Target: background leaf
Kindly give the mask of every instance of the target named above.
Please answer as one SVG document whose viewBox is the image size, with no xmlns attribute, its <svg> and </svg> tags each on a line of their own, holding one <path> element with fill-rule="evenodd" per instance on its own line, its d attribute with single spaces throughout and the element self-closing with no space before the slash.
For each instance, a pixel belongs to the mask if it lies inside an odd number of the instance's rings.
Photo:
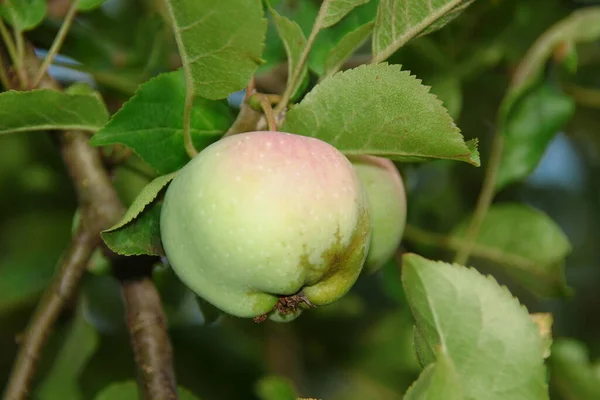
<svg viewBox="0 0 600 400">
<path fill-rule="evenodd" d="M 329 76 L 338 71 L 346 60 L 365 42 L 373 30 L 374 22 L 368 22 L 345 35 L 330 51 L 327 55 L 324 67 L 325 69 L 324 76 Z"/>
<path fill-rule="evenodd" d="M 27 214 L 6 215 L 2 220 L 0 235 L 0 315 L 3 315 L 35 300 L 47 286 L 51 280 L 64 247 L 68 245 L 70 234 L 70 214 L 60 210 L 52 212 L 45 212 L 41 210 Z"/>
<path fill-rule="evenodd" d="M 176 173 L 162 176 L 155 179 L 143 189 L 127 211 L 119 223 L 109 229 L 102 232 L 102 238 L 111 249 L 119 254 L 126 255 L 138 255 L 142 254 L 155 255 L 164 255 L 161 243 L 159 222 L 161 203 L 157 199 L 158 195 L 174 177 Z"/>
<path fill-rule="evenodd" d="M 106 0 L 79 0 L 78 9 L 82 11 L 90 11 L 97 8 L 103 4 Z"/>
<path fill-rule="evenodd" d="M 377 63 L 385 60 L 411 39 L 425 33 L 429 33 L 441 27 L 455 17 L 475 0 L 380 0 L 373 35 L 373 44 L 372 48 L 373 62 Z"/>
<path fill-rule="evenodd" d="M 428 79 L 424 79 L 425 83 L 431 86 L 430 92 L 437 96 L 442 101 L 444 106 L 448 111 L 449 115 L 456 120 L 459 118 L 462 108 L 463 97 L 460 79 L 456 74 L 448 73 L 438 73 Z"/>
<path fill-rule="evenodd" d="M 565 258 L 571 250 L 570 241 L 555 222 L 542 212 L 522 204 L 502 204 L 492 206 L 484 219 L 475 242 L 479 248 L 474 251 L 474 255 L 489 253 L 495 257 L 507 274 L 531 291 L 541 296 L 559 296 L 568 294 L 570 290 L 566 284 L 563 270 Z M 454 232 L 455 237 L 463 237 L 468 225 L 468 221 L 463 221 Z"/>
<path fill-rule="evenodd" d="M 95 131 L 103 127 L 108 119 L 108 113 L 101 99 L 93 94 L 70 94 L 49 89 L 38 89 L 24 92 L 10 91 L 0 93 L 0 134 L 31 131 L 48 130 L 80 130 Z"/>
<path fill-rule="evenodd" d="M 5 0 L 0 3 L 0 16 L 19 31 L 26 31 L 34 28 L 41 23 L 45 16 L 47 7 L 45 0 Z"/>
<path fill-rule="evenodd" d="M 324 75 L 325 69 L 324 64 L 328 55 L 339 43 L 346 35 L 363 25 L 370 22 L 374 22 L 379 0 L 370 0 L 370 1 L 354 8 L 340 21 L 336 24 L 320 31 L 316 37 L 309 55 L 309 68 L 315 73 L 320 76 Z M 307 36 L 310 32 L 314 21 L 318 12 L 317 6 L 312 2 L 306 0 L 294 15 L 294 17 L 301 27 Z M 370 57 L 370 48 L 360 55 L 366 60 Z"/>
<path fill-rule="evenodd" d="M 318 85 L 297 105 L 288 112 L 283 131 L 319 138 L 333 145 L 343 152 L 350 155 L 368 154 L 385 157 L 400 161 L 422 161 L 428 159 L 453 159 L 478 165 L 478 154 L 466 145 L 460 132 L 437 98 L 413 76 L 396 65 L 381 64 L 364 66 L 336 74 Z"/>
<path fill-rule="evenodd" d="M 183 111 L 185 100 L 185 84 L 182 70 L 162 74 L 141 85 L 136 93 L 112 118 L 106 126 L 92 137 L 91 144 L 99 146 L 121 143 L 131 148 L 146 162 L 160 174 L 172 173 L 182 167 L 190 160 L 185 151 L 183 137 Z M 219 139 L 233 121 L 233 116 L 225 101 L 215 101 L 196 98 L 192 109 L 191 132 L 195 146 L 199 151 Z"/>
<path fill-rule="evenodd" d="M 505 123 L 503 132 L 504 142 L 502 150 L 502 160 L 496 177 L 496 190 L 500 190 L 511 183 L 521 180 L 533 172 L 544 154 L 550 142 L 571 118 L 575 111 L 575 103 L 568 95 L 564 94 L 549 84 L 543 84 L 522 96 Z"/>
<path fill-rule="evenodd" d="M 277 376 L 268 376 L 258 380 L 256 387 L 257 396 L 262 400 L 296 400 L 297 396 L 294 388 L 292 382 L 285 378 Z"/>
<path fill-rule="evenodd" d="M 77 313 L 71 324 L 71 328 L 66 336 L 63 340 L 62 346 L 58 354 L 53 361 L 53 365 L 49 373 L 44 379 L 41 384 L 37 398 L 44 400 L 65 399 L 78 400 L 83 398 L 79 385 L 79 379 L 82 372 L 99 345 L 99 336 L 95 329 L 86 322 L 81 313 Z"/>
<path fill-rule="evenodd" d="M 600 7 L 587 7 L 587 8 L 575 11 L 570 15 L 554 25 L 539 37 L 523 58 L 514 74 L 508 91 L 502 103 L 500 110 L 500 117 L 501 121 L 505 120 L 518 98 L 526 91 L 537 83 L 542 75 L 545 63 L 550 57 L 557 46 L 564 42 L 574 43 L 595 41 L 600 37 Z"/>
<path fill-rule="evenodd" d="M 302 53 L 306 45 L 306 39 L 301 29 L 297 23 L 286 18 L 278 13 L 272 8 L 269 9 L 278 33 L 284 45 L 288 60 L 288 78 L 287 85 L 290 85 L 290 81 L 293 73 L 299 64 Z M 305 64 L 296 82 L 296 86 L 292 91 L 291 97 L 294 97 L 304 81 L 308 72 L 308 66 Z"/>
<path fill-rule="evenodd" d="M 323 28 L 329 27 L 339 22 L 343 18 L 354 8 L 358 6 L 368 2 L 370 0 L 326 0 L 322 3 L 324 3 L 326 8 L 323 14 L 322 20 L 320 22 Z"/>
<path fill-rule="evenodd" d="M 584 344 L 572 339 L 565 338 L 556 340 L 552 348 L 552 354 L 550 358 L 551 380 L 564 399 L 592 400 L 600 398 L 600 376 L 598 373 L 598 364 L 593 365 L 589 359 L 588 350 Z"/>
<path fill-rule="evenodd" d="M 415 254 L 406 254 L 403 258 L 402 279 L 410 306 L 416 321 L 416 328 L 421 334 L 430 349 L 438 349 L 448 355 L 454 364 L 464 391 L 465 398 L 506 399 L 548 399 L 542 353 L 542 341 L 535 325 L 524 308 L 506 289 L 501 287 L 491 278 L 480 275 L 477 271 L 462 266 L 430 261 Z"/>
<path fill-rule="evenodd" d="M 260 64 L 266 30 L 266 21 L 263 17 L 263 11 L 261 0 L 222 0 L 218 1 L 208 0 L 168 0 L 167 4 L 174 23 L 175 35 L 187 77 L 186 81 L 194 86 L 190 88 L 194 94 L 211 99 L 225 99 L 230 93 L 243 89 Z"/>
</svg>

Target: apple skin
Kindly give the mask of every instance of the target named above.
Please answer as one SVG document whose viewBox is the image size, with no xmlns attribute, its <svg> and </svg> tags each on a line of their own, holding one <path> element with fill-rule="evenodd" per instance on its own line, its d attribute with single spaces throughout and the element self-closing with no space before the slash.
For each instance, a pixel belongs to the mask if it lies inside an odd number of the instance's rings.
<svg viewBox="0 0 600 400">
<path fill-rule="evenodd" d="M 374 273 L 393 257 L 401 241 L 405 229 L 407 208 L 405 188 L 400 174 L 393 162 L 388 159 L 374 156 L 357 156 L 350 159 L 366 190 L 369 199 L 372 230 L 370 247 L 363 270 L 364 274 Z"/>
<path fill-rule="evenodd" d="M 369 248 L 371 223 L 366 193 L 350 161 L 334 147 L 318 139 L 274 131 L 258 131 L 229 136 L 209 146 L 182 168 L 167 189 L 161 213 L 160 230 L 165 252 L 176 274 L 189 288 L 221 310 L 234 316 L 252 318 L 269 314 L 282 296 L 289 296 L 301 292 L 309 302 L 316 306 L 331 303 L 346 294 L 360 274 Z M 290 320 L 284 315 L 270 319 Z"/>
</svg>

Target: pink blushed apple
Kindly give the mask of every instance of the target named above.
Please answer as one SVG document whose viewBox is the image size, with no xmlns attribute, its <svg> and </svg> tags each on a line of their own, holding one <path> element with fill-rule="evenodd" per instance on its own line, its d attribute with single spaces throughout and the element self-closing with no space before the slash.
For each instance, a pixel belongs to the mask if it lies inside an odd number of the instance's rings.
<svg viewBox="0 0 600 400">
<path fill-rule="evenodd" d="M 174 270 L 183 282 L 200 296 L 225 312 L 238 317 L 257 317 L 277 313 L 277 304 L 288 297 L 299 296 L 315 306 L 328 304 L 340 298 L 352 287 L 360 273 L 368 252 L 370 240 L 370 217 L 366 193 L 352 165 L 345 156 L 332 146 L 320 140 L 287 133 L 269 131 L 245 133 L 227 137 L 206 148 L 180 171 L 168 188 L 161 214 L 161 235 L 165 252 Z M 285 319 L 285 315 L 278 315 L 275 319 Z"/>
</svg>

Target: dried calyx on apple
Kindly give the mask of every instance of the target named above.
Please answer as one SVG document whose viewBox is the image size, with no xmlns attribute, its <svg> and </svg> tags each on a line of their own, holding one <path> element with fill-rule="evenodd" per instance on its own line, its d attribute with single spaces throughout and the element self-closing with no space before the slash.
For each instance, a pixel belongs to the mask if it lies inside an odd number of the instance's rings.
<svg viewBox="0 0 600 400">
<path fill-rule="evenodd" d="M 167 190 L 161 214 L 161 236 L 166 254 L 175 272 L 185 284 L 200 296 L 228 314 L 257 319 L 292 320 L 303 308 L 328 304 L 342 297 L 355 283 L 366 259 L 371 239 L 371 219 L 367 195 L 355 169 L 347 158 L 337 149 L 321 140 L 287 133 L 269 131 L 244 133 L 227 137 L 206 148 L 180 171 Z"/>
</svg>

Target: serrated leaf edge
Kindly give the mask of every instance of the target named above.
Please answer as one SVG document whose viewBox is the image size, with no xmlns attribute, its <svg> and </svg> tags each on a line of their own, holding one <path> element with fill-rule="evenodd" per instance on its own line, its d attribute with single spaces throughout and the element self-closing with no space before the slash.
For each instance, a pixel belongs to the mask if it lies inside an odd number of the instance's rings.
<svg viewBox="0 0 600 400">
<path fill-rule="evenodd" d="M 411 259 L 417 257 L 428 262 L 434 263 L 442 267 L 451 267 L 457 269 L 463 269 L 470 272 L 468 273 L 470 274 L 482 277 L 486 279 L 497 287 L 514 303 L 518 304 L 520 309 L 533 328 L 537 331 L 537 327 L 530 317 L 530 314 L 528 310 L 510 291 L 506 285 L 501 285 L 491 274 L 483 274 L 475 268 L 471 266 L 466 266 L 455 263 L 449 263 L 439 260 L 431 260 L 423 257 L 415 253 L 405 253 L 403 256 L 403 261 L 406 257 Z M 406 268 L 404 261 L 402 262 L 402 269 Z"/>
<path fill-rule="evenodd" d="M 9 130 L 0 131 L 0 135 L 14 133 L 38 131 L 53 130 L 80 130 L 92 132 L 98 132 L 103 129 L 106 124 L 105 122 L 102 126 L 80 125 L 38 125 L 33 128 L 27 127 L 16 128 Z M 88 94 L 82 94 L 80 93 L 72 94 L 65 91 L 61 92 L 54 89 L 34 89 L 26 91 L 8 90 L 4 92 L 0 93 L 0 96 L 7 95 L 15 95 L 18 97 L 25 97 L 37 92 L 51 92 L 72 97 L 87 98 L 92 98 L 99 101 L 99 102 L 103 107 L 104 115 L 107 120 L 109 119 L 109 115 L 105 105 L 100 96 L 100 99 L 96 93 L 96 92 Z"/>
<path fill-rule="evenodd" d="M 425 262 L 434 263 L 441 268 L 448 267 L 458 269 L 463 269 L 473 276 L 476 275 L 482 277 L 499 289 L 499 293 L 512 303 L 518 305 L 518 309 L 526 323 L 530 325 L 532 330 L 537 337 L 541 348 L 543 348 L 543 339 L 536 324 L 531 318 L 528 310 L 510 291 L 505 285 L 501 285 L 492 275 L 480 273 L 476 268 L 464 266 L 456 263 L 448 263 L 438 260 L 433 260 L 427 259 L 415 253 L 405 253 L 403 256 L 402 269 L 409 268 L 415 268 L 415 266 L 405 262 L 406 259 L 424 260 Z M 542 355 L 540 351 L 539 366 L 545 371 L 546 367 L 543 361 Z M 411 301 L 407 301 L 413 315 L 417 315 Z M 442 349 L 445 353 L 445 346 L 442 339 L 440 338 Z M 406 291 L 406 284 L 404 278 L 402 278 L 402 285 Z M 427 297 L 427 304 L 431 309 L 431 304 Z M 544 380 L 544 386 L 547 390 L 548 384 Z M 436 323 L 436 332 L 438 328 Z"/>
<path fill-rule="evenodd" d="M 115 119 L 125 110 L 129 103 L 133 102 L 139 95 L 142 90 L 148 85 L 152 82 L 159 79 L 164 78 L 165 75 L 173 74 L 174 75 L 181 72 L 182 68 L 181 67 L 174 71 L 163 72 L 157 75 L 140 84 L 134 94 L 129 99 L 124 102 L 118 111 L 111 116 L 109 120 L 104 126 L 104 127 L 94 134 L 90 139 L 89 144 L 96 147 L 108 145 L 117 143 L 124 144 L 119 141 L 114 141 L 102 142 L 102 137 L 99 142 L 98 138 L 97 140 L 99 134 L 103 131 L 109 128 Z"/>
<path fill-rule="evenodd" d="M 466 152 L 449 158 L 463 160 L 463 159 L 470 160 L 469 163 L 475 166 L 480 167 L 479 158 L 473 159 L 473 155 L 478 154 L 477 145 L 478 141 L 474 142 L 474 150 L 472 153 L 467 145 L 461 130 L 456 124 L 441 100 L 434 94 L 430 91 L 431 87 L 426 85 L 422 84 L 422 80 L 415 75 L 411 74 L 411 70 L 402 70 L 402 65 L 398 64 L 389 64 L 387 61 L 375 64 L 364 64 L 357 67 L 337 72 L 327 77 L 313 88 L 296 107 L 304 105 L 306 103 L 310 103 L 315 95 L 315 89 L 329 81 L 337 78 L 342 79 L 341 77 L 345 75 L 354 73 L 363 69 L 389 68 L 396 69 L 398 73 L 406 75 L 418 84 L 417 87 L 421 90 L 423 94 L 431 96 L 433 102 L 441 107 L 443 111 L 442 118 L 453 127 L 462 140 Z M 372 152 L 359 154 L 368 154 L 386 157 L 385 153 Z M 343 153 L 356 156 L 359 153 L 347 152 Z M 425 158 L 440 159 L 436 157 L 421 157 Z M 294 107 L 292 105 L 291 111 Z M 393 153 L 399 155 L 398 153 Z"/>
<path fill-rule="evenodd" d="M 375 33 L 373 37 L 373 63 L 380 63 L 389 57 L 409 41 L 416 37 L 434 23 L 453 11 L 456 8 L 461 6 L 461 3 L 465 0 L 452 0 L 442 6 L 432 11 L 428 16 L 424 18 L 407 30 L 384 49 L 375 54 L 377 47 L 377 39 Z M 379 4 L 375 20 L 376 23 L 375 30 L 377 30 L 380 12 L 381 3 Z"/>
<path fill-rule="evenodd" d="M 175 171 L 175 172 L 157 177 L 153 180 L 140 192 L 123 217 L 117 224 L 107 229 L 102 231 L 102 233 L 110 233 L 122 228 L 137 218 L 146 208 L 150 204 L 157 198 L 161 191 L 165 189 L 169 182 L 177 175 L 179 171 Z M 144 189 L 154 184 L 158 185 L 160 182 L 162 184 L 152 197 L 145 201 L 137 201 L 142 197 L 141 195 L 144 191 Z M 135 209 L 141 207 L 138 212 L 129 212 L 133 209 Z"/>
</svg>

